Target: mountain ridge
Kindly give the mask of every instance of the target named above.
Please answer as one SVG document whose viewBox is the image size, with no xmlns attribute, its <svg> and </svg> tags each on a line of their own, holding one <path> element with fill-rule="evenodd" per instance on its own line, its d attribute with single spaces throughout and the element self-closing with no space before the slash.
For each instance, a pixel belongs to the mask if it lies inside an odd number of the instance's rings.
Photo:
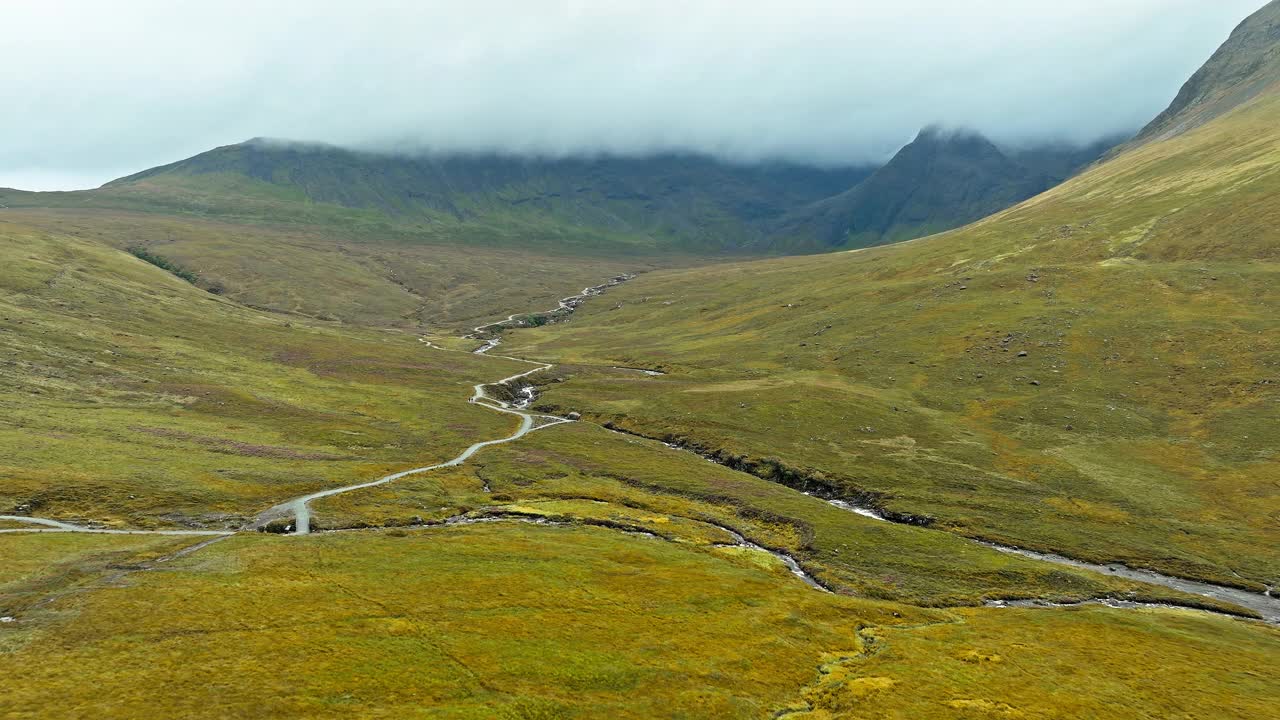
<svg viewBox="0 0 1280 720">
<path fill-rule="evenodd" d="M 326 145 L 254 140 L 213 149 L 183 160 L 121 178 L 103 186 L 104 192 L 214 185 L 217 177 L 238 177 L 266 185 L 261 192 L 289 194 L 296 200 L 378 212 L 393 218 L 423 218 L 471 222 L 498 215 L 550 217 L 561 222 L 635 234 L 681 238 L 699 246 L 742 249 L 758 245 L 760 221 L 779 216 L 790 207 L 838 193 L 871 173 L 870 167 L 821 168 L 781 162 L 741 165 L 693 154 L 543 158 L 487 153 L 398 155 L 352 150 Z"/>
<path fill-rule="evenodd" d="M 885 166 L 820 167 L 784 162 L 737 164 L 704 155 L 675 153 L 632 157 L 607 155 L 553 158 L 486 153 L 390 154 L 348 149 L 330 145 L 255 138 L 113 180 L 84 196 L 200 209 L 204 212 L 265 213 L 276 219 L 311 215 L 329 206 L 332 214 L 356 212 L 398 223 L 496 224 L 517 228 L 548 223 L 635 237 L 643 244 L 700 251 L 788 254 L 906 239 L 956 227 L 1003 208 L 1058 183 L 1113 143 L 1105 140 L 1087 146 L 1053 145 L 1003 151 L 976 132 L 926 128 Z M 838 226 L 848 217 L 873 216 L 872 227 L 848 237 Z M 273 204 L 259 212 L 250 208 L 266 200 Z"/>
<path fill-rule="evenodd" d="M 1155 140 L 1170 138 L 1198 127 L 1274 88 L 1280 80 L 1280 0 L 1273 0 L 1237 25 L 1227 40 L 1187 81 L 1167 108 L 1138 133 L 1130 146 L 1140 145 Z"/>
</svg>

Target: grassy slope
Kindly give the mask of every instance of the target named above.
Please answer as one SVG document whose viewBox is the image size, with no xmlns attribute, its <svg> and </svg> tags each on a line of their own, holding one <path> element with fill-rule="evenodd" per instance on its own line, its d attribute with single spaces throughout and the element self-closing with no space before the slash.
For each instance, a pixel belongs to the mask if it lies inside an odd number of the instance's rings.
<svg viewBox="0 0 1280 720">
<path fill-rule="evenodd" d="M 548 528 L 510 523 L 413 532 L 401 538 L 373 532 L 302 539 L 240 537 L 171 564 L 165 573 L 136 574 L 128 586 L 72 599 L 58 608 L 73 617 L 51 626 L 59 634 L 53 645 L 37 629 L 22 648 L 0 658 L 6 676 L 21 666 L 23 681 L 0 697 L 0 715 L 27 717 L 49 702 L 60 717 L 221 716 L 350 717 L 354 715 L 542 718 L 612 716 L 641 718 L 663 713 L 687 716 L 760 717 L 812 678 L 821 651 L 857 652 L 857 629 L 862 623 L 929 619 L 927 613 L 818 594 L 801 585 L 783 584 L 756 569 L 685 551 L 678 546 L 597 528 Z"/>
<path fill-rule="evenodd" d="M 513 352 L 584 364 L 571 382 L 553 386 L 545 401 L 654 435 L 682 437 L 732 456 L 770 457 L 846 488 L 879 494 L 889 509 L 936 518 L 936 524 L 960 533 L 1256 588 L 1280 579 L 1276 446 L 1280 448 L 1280 352 L 1275 336 L 1280 300 L 1280 205 L 1280 97 L 1269 95 L 1187 135 L 1138 148 L 1008 212 L 954 232 L 897 246 L 833 256 L 779 260 L 644 276 L 565 325 L 516 334 Z M 603 370 L 612 364 L 668 368 L 672 374 L 658 379 Z"/>
<path fill-rule="evenodd" d="M 1280 687 L 1268 669 L 1277 658 L 1275 630 L 1254 632 L 1236 623 L 1182 613 L 1116 613 L 1090 606 L 1065 610 L 957 611 L 961 622 L 908 629 L 887 628 L 873 632 L 872 655 L 863 662 L 835 664 L 805 692 L 818 712 L 789 716 L 797 720 L 817 720 L 832 717 L 879 717 L 916 720 L 985 718 L 1036 719 L 1115 718 L 1157 720 L 1172 718 L 1248 718 L 1267 714 Z"/>
<path fill-rule="evenodd" d="M 508 361 L 429 351 L 413 335 L 310 324 L 246 309 L 197 288 L 122 251 L 94 242 L 3 222 L 0 226 L 0 393 L 0 509 L 24 508 L 36 514 L 130 524 L 231 523 L 304 491 L 373 476 L 408 463 L 449 457 L 478 437 L 498 436 L 514 421 L 466 404 L 472 382 L 512 373 L 519 365 Z"/>
<path fill-rule="evenodd" d="M 46 621 L 56 620 L 58 612 L 47 607 L 53 599 L 69 594 L 82 592 L 100 583 L 103 578 L 132 565 L 152 561 L 205 538 L 146 535 L 121 535 L 38 533 L 0 534 L 0 551 L 6 560 L 0 567 L 0 616 L 22 618 L 17 625 L 10 625 L 11 634 L 0 633 L 0 656 L 25 644 L 30 631 L 26 621 L 44 612 Z"/>
</svg>

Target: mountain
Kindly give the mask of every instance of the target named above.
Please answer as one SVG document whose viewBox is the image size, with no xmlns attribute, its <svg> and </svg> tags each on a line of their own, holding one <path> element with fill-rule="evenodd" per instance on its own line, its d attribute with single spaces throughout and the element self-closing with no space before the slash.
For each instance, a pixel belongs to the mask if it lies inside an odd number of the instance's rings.
<svg viewBox="0 0 1280 720">
<path fill-rule="evenodd" d="M 957 227 L 1004 209 L 1055 185 L 1100 156 L 1115 141 L 1101 141 L 1082 148 L 1065 145 L 1023 148 L 1008 153 L 977 132 L 949 131 L 934 127 L 925 129 L 886 164 L 853 189 L 790 214 L 773 233 L 782 244 L 815 244 L 820 247 L 863 247 L 919 237 Z"/>
<path fill-rule="evenodd" d="M 1264 7 L 1242 22 L 1220 48 L 1184 85 L 1170 106 L 1142 130 L 1134 140 L 1134 145 L 1170 138 L 1198 127 L 1230 111 L 1274 87 L 1280 79 L 1280 0 L 1273 0 Z"/>
<path fill-rule="evenodd" d="M 238 197 L 267 197 L 375 213 L 402 225 L 430 221 L 451 224 L 535 225 L 550 222 L 628 236 L 644 236 L 664 245 L 707 250 L 739 250 L 759 243 L 763 224 L 793 208 L 841 192 L 869 175 L 872 167 L 820 168 L 781 163 L 737 165 L 698 155 L 675 155 L 542 158 L 489 154 L 392 155 L 353 151 L 330 146 L 259 139 L 224 147 L 108 183 L 102 194 L 147 196 L 154 201 L 168 197 L 181 202 L 194 191 L 235 207 Z"/>
</svg>

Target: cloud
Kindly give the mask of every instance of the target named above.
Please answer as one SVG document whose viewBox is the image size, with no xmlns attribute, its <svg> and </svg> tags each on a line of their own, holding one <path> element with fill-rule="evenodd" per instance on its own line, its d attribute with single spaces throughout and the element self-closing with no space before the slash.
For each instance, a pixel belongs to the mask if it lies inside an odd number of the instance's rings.
<svg viewBox="0 0 1280 720">
<path fill-rule="evenodd" d="M 285 137 L 357 146 L 563 153 L 697 150 L 737 159 L 776 157 L 829 164 L 883 159 L 928 123 L 977 128 L 1006 143 L 1043 139 L 1082 141 L 1141 126 L 1167 104 L 1181 84 L 1262 0 L 972 0 L 965 2 L 930 0 L 614 0 L 495 0 L 391 2 L 117 0 L 15 0 L 0 11 L 0 47 L 9 69 L 0 91 L 0 186 L 27 179 L 47 187 L 95 182 L 254 136 Z"/>
</svg>

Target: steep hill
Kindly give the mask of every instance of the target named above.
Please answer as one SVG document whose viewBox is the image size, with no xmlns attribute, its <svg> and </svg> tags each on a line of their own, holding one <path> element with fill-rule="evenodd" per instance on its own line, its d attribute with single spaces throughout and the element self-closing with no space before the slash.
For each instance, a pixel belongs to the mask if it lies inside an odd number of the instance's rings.
<svg viewBox="0 0 1280 720">
<path fill-rule="evenodd" d="M 1169 138 L 1196 128 L 1273 88 L 1280 78 L 1280 0 L 1274 0 L 1241 23 L 1226 42 L 1184 85 L 1171 105 L 1139 133 L 1133 143 L 1137 144 Z"/>
<path fill-rule="evenodd" d="M 774 230 L 775 241 L 783 245 L 814 245 L 825 248 L 862 247 L 919 237 L 954 228 L 1004 209 L 1055 185 L 1100 156 L 1115 141 L 1103 141 L 1081 148 L 1066 146 L 1032 147 L 1006 152 L 978 133 L 927 128 L 866 180 L 846 192 L 790 214 Z"/>
</svg>

